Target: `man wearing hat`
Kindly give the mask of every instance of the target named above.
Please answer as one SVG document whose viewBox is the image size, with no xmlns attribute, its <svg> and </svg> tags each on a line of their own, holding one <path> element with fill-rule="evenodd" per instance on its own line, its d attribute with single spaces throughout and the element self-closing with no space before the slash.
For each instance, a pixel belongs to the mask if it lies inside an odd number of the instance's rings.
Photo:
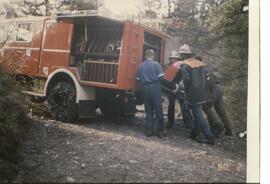
<svg viewBox="0 0 270 184">
<path fill-rule="evenodd" d="M 190 47 L 186 44 L 182 45 L 179 50 L 180 57 L 180 61 L 175 63 L 174 66 L 178 68 L 179 70 L 176 75 L 174 81 L 183 81 L 187 98 L 191 108 L 194 119 L 194 123 L 192 128 L 190 137 L 195 139 L 199 142 L 211 144 L 214 144 L 214 137 L 210 128 L 209 128 L 204 116 L 202 109 L 202 104 L 206 103 L 208 94 L 207 92 L 208 88 L 207 83 L 207 66 L 203 63 L 194 57 L 194 55 L 191 51 Z M 198 130 L 200 130 L 205 137 L 198 137 Z"/>
<path fill-rule="evenodd" d="M 181 96 L 181 98 L 178 97 L 179 102 L 181 110 L 181 111 L 185 125 L 187 128 L 191 128 L 193 121 L 192 115 L 191 115 L 189 106 L 187 101 L 185 97 L 183 96 Z M 175 94 L 168 94 L 168 101 L 169 101 L 167 117 L 168 117 L 168 123 L 167 128 L 169 128 L 173 127 L 175 118 L 175 104 L 176 98 Z M 172 51 L 169 58 L 169 64 L 171 65 L 176 62 L 180 60 L 179 54 L 175 51 Z M 176 82 L 178 81 L 174 81 L 172 82 Z"/>
<path fill-rule="evenodd" d="M 146 116 L 147 127 L 146 132 L 146 136 L 150 136 L 154 135 L 153 126 L 154 113 L 157 120 L 157 134 L 159 138 L 165 137 L 166 135 L 163 119 L 163 115 L 162 98 L 160 82 L 164 75 L 161 65 L 157 62 L 153 60 L 155 55 L 154 50 L 150 49 L 145 51 L 145 56 L 146 60 L 141 64 L 139 66 L 137 76 L 137 81 L 138 79 L 143 88 L 144 94 L 144 101 Z"/>
<path fill-rule="evenodd" d="M 222 125 L 218 119 L 220 119 L 222 122 L 225 129 L 225 135 L 230 136 L 234 135 L 233 134 L 232 130 L 231 123 L 225 109 L 225 107 L 223 99 L 223 92 L 221 84 L 220 77 L 217 76 L 217 73 L 215 73 L 209 68 L 208 67 L 207 78 L 209 92 L 208 99 L 207 103 L 202 106 L 203 109 L 207 116 L 209 124 L 214 135 L 217 137 L 223 132 L 223 128 Z M 203 62 L 201 57 L 200 56 L 196 56 L 195 58 Z M 217 113 L 218 117 L 216 115 Z"/>
</svg>

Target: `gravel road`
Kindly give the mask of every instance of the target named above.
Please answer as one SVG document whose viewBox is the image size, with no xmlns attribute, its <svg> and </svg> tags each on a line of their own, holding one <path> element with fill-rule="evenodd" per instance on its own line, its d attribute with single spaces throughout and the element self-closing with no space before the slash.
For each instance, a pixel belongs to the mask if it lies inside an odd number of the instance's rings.
<svg viewBox="0 0 270 184">
<path fill-rule="evenodd" d="M 20 164 L 18 176 L 14 182 L 29 182 L 33 183 L 40 182 L 123 182 L 246 182 L 246 142 L 235 137 L 226 137 L 222 139 L 215 145 L 200 144 L 188 138 L 188 131 L 183 126 L 182 120 L 178 119 L 173 129 L 168 131 L 168 137 L 161 139 L 154 137 L 144 137 L 145 122 L 143 113 L 137 113 L 135 117 L 130 118 L 108 118 L 101 116 L 91 120 L 82 121 L 78 123 L 71 124 L 59 122 L 35 115 L 31 116 L 26 126 L 27 132 L 24 138 L 22 151 L 24 160 Z"/>
</svg>

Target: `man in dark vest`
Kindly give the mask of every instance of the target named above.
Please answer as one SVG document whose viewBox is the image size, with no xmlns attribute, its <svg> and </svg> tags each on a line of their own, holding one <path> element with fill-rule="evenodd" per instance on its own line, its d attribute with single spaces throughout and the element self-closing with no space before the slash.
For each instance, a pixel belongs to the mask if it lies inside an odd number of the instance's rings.
<svg viewBox="0 0 270 184">
<path fill-rule="evenodd" d="M 225 135 L 229 136 L 233 135 L 231 123 L 225 109 L 224 105 L 223 96 L 223 92 L 219 77 L 211 70 L 208 68 L 207 74 L 208 90 L 209 88 L 208 94 L 209 92 L 207 103 L 203 105 L 203 109 L 206 114 L 211 128 L 213 133 L 216 137 L 220 136 L 224 129 L 225 127 Z M 196 56 L 195 58 L 203 62 L 201 57 L 200 56 Z M 222 125 L 219 120 L 219 118 L 222 120 L 223 126 Z M 218 118 L 216 115 L 216 113 L 220 117 Z"/>
<path fill-rule="evenodd" d="M 191 131 L 190 138 L 197 140 L 199 142 L 210 144 L 214 144 L 214 137 L 210 128 L 209 128 L 204 116 L 202 109 L 202 105 L 207 101 L 208 90 L 207 81 L 207 72 L 206 65 L 197 59 L 194 58 L 194 54 L 192 53 L 190 47 L 185 44 L 179 48 L 179 52 L 181 61 L 175 63 L 174 66 L 179 70 L 175 76 L 174 81 L 183 81 L 188 102 L 189 102 L 194 119 L 194 123 Z M 205 137 L 198 137 L 199 133 L 198 130 L 200 130 Z"/>
</svg>

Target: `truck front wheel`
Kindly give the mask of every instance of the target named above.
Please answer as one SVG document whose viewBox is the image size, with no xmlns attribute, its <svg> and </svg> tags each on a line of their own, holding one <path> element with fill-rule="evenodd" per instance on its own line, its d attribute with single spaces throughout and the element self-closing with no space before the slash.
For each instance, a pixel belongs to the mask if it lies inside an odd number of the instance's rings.
<svg viewBox="0 0 270 184">
<path fill-rule="evenodd" d="M 76 95 L 76 91 L 75 87 L 72 83 L 63 81 L 65 82 L 59 82 L 53 85 L 50 90 L 48 96 L 48 105 L 49 111 L 53 117 L 57 120 L 58 120 L 66 122 L 70 122 L 76 120 L 78 114 L 77 112 Z"/>
</svg>

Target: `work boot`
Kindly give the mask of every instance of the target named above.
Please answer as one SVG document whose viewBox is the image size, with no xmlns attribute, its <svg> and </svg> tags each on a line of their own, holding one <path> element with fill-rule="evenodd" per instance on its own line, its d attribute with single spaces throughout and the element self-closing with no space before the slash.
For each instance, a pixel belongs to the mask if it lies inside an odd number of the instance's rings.
<svg viewBox="0 0 270 184">
<path fill-rule="evenodd" d="M 225 130 L 221 127 L 216 127 L 213 131 L 214 136 L 217 138 L 221 135 L 223 134 L 221 133 Z"/>
<path fill-rule="evenodd" d="M 195 139 L 196 137 L 200 135 L 200 133 L 199 129 L 195 128 L 191 130 L 189 138 L 191 139 Z"/>
<path fill-rule="evenodd" d="M 146 137 L 150 137 L 154 135 L 154 134 L 153 130 L 147 129 L 146 132 Z"/>
<path fill-rule="evenodd" d="M 167 127 L 166 125 L 167 129 L 169 129 L 173 128 L 173 123 L 168 123 Z"/>
<path fill-rule="evenodd" d="M 163 131 L 158 131 L 157 134 L 158 137 L 161 138 L 167 137 L 167 135 L 166 131 L 162 130 Z"/>
<path fill-rule="evenodd" d="M 215 139 L 214 138 L 210 138 L 196 137 L 195 140 L 200 143 L 203 143 L 213 145 L 215 144 Z"/>
<path fill-rule="evenodd" d="M 232 130 L 226 130 L 225 133 L 226 136 L 233 136 Z"/>
</svg>

